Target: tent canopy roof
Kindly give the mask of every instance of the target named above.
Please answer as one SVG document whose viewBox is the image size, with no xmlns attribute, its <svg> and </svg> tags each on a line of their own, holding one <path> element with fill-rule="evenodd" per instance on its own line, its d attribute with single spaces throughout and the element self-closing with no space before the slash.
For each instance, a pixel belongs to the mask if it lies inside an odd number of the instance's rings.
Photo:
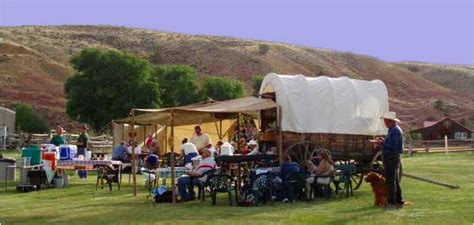
<svg viewBox="0 0 474 225">
<path fill-rule="evenodd" d="M 277 103 L 281 108 L 282 113 L 281 122 L 281 127 L 282 131 L 289 131 L 301 133 L 332 133 L 341 134 L 374 135 L 385 134 L 386 129 L 381 118 L 388 110 L 388 92 L 383 82 L 379 80 L 370 81 L 351 79 L 347 77 L 330 78 L 325 76 L 313 77 L 306 77 L 302 75 L 282 75 L 271 73 L 265 76 L 261 84 L 260 94 L 269 93 L 275 93 Z"/>
<path fill-rule="evenodd" d="M 258 118 L 258 111 L 276 107 L 276 103 L 271 100 L 252 97 L 246 97 L 242 98 L 224 101 L 218 101 L 199 103 L 186 106 L 168 108 L 158 109 L 134 109 L 137 113 L 143 113 L 135 116 L 135 124 L 157 124 L 169 126 L 172 125 L 172 121 L 171 114 L 174 114 L 174 126 L 189 125 L 199 123 L 213 122 L 217 119 L 234 119 L 238 117 L 238 113 L 242 113 L 253 118 Z M 117 123 L 131 123 L 132 117 L 128 117 L 122 119 L 116 120 Z"/>
</svg>

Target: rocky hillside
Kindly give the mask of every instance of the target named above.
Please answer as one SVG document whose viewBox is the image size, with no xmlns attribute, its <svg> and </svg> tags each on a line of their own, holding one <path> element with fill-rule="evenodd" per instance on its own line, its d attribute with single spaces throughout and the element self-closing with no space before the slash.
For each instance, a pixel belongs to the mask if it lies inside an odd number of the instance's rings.
<svg viewBox="0 0 474 225">
<path fill-rule="evenodd" d="M 41 111 L 51 124 L 72 124 L 65 114 L 65 100 L 62 84 L 73 72 L 69 62 L 72 55 L 87 47 L 126 50 L 133 52 L 157 64 L 185 64 L 194 67 L 199 75 L 208 74 L 219 76 L 229 76 L 237 78 L 248 84 L 253 76 L 273 72 L 285 74 L 303 74 L 309 76 L 325 75 L 330 76 L 347 76 L 353 78 L 370 80 L 379 79 L 384 81 L 389 91 L 391 108 L 399 113 L 406 127 L 419 126 L 426 119 L 436 120 L 450 114 L 458 120 L 465 120 L 470 124 L 474 118 L 474 68 L 470 66 L 448 65 L 436 65 L 425 63 L 390 63 L 371 57 L 349 53 L 270 42 L 211 36 L 188 35 L 150 30 L 107 26 L 24 26 L 20 27 L 0 27 L 0 104 L 10 106 L 16 102 L 22 102 L 32 104 Z M 443 102 L 444 108 L 435 110 L 432 103 L 439 100 Z"/>
</svg>

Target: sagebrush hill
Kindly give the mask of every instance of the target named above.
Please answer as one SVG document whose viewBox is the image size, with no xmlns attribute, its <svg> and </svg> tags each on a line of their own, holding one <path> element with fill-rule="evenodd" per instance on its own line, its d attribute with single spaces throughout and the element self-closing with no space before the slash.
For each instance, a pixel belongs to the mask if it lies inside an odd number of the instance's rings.
<svg viewBox="0 0 474 225">
<path fill-rule="evenodd" d="M 108 26 L 23 26 L 19 27 L 0 27 L 0 104 L 9 107 L 18 102 L 30 104 L 40 111 L 51 125 L 66 124 L 70 129 L 73 123 L 65 113 L 66 101 L 63 88 L 64 81 L 74 73 L 69 62 L 70 58 L 85 48 L 91 47 L 105 49 L 127 50 L 147 59 L 154 64 L 186 64 L 196 69 L 198 75 L 229 76 L 246 82 L 250 94 L 250 81 L 253 76 L 273 72 L 284 74 L 302 74 L 308 76 L 347 76 L 351 78 L 370 80 L 379 79 L 385 82 L 389 92 L 391 109 L 397 112 L 404 122 L 405 127 L 421 126 L 424 120 L 436 120 L 448 116 L 465 123 L 472 128 L 474 115 L 474 67 L 465 65 L 445 65 L 415 62 L 404 62 L 392 63 L 383 61 L 373 57 L 344 52 L 313 48 L 280 43 L 213 36 L 189 35 L 151 30 Z"/>
</svg>

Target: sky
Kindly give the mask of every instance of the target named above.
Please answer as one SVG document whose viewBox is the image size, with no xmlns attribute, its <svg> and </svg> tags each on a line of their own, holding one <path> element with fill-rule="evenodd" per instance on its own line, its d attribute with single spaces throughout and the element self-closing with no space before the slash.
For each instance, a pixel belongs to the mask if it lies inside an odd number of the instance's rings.
<svg viewBox="0 0 474 225">
<path fill-rule="evenodd" d="M 324 48 L 373 56 L 388 61 L 420 61 L 436 63 L 463 64 L 474 65 L 474 0 L 0 0 L 0 26 L 86 24 L 116 25 L 192 34 L 214 35 L 281 42 L 319 48 Z"/>
</svg>

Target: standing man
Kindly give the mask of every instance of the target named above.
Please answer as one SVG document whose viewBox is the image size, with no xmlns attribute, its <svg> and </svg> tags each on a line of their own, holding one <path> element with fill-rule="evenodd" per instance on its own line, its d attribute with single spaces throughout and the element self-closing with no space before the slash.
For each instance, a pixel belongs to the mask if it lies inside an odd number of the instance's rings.
<svg viewBox="0 0 474 225">
<path fill-rule="evenodd" d="M 194 128 L 195 133 L 192 136 L 190 140 L 191 143 L 195 145 L 199 153 L 201 153 L 202 149 L 206 148 L 210 148 L 212 145 L 212 143 L 208 134 L 202 132 L 201 127 L 200 125 L 196 125 Z"/>
<path fill-rule="evenodd" d="M 80 134 L 78 138 L 77 143 L 78 155 L 83 155 L 83 156 L 85 159 L 89 137 L 87 133 L 88 128 L 86 124 L 82 124 L 79 129 L 80 129 Z M 87 179 L 87 170 L 78 170 L 78 174 L 80 179 L 85 180 Z"/>
<path fill-rule="evenodd" d="M 61 126 L 57 126 L 55 130 L 56 132 L 56 133 L 52 138 L 50 141 L 50 143 L 55 145 L 56 146 L 64 145 L 67 144 L 66 138 L 63 136 L 62 135 L 63 131 L 64 131 L 62 127 Z"/>
<path fill-rule="evenodd" d="M 396 118 L 396 112 L 388 112 L 385 116 L 380 119 L 384 119 L 385 124 L 388 129 L 388 132 L 385 138 L 381 137 L 377 138 L 377 144 L 382 147 L 382 153 L 383 163 L 385 171 L 386 181 L 388 188 L 388 203 L 387 208 L 399 208 L 403 207 L 404 202 L 402 199 L 402 191 L 399 182 L 400 178 L 398 172 L 400 168 L 400 156 L 403 152 L 403 132 L 397 124 L 400 120 Z"/>
</svg>

